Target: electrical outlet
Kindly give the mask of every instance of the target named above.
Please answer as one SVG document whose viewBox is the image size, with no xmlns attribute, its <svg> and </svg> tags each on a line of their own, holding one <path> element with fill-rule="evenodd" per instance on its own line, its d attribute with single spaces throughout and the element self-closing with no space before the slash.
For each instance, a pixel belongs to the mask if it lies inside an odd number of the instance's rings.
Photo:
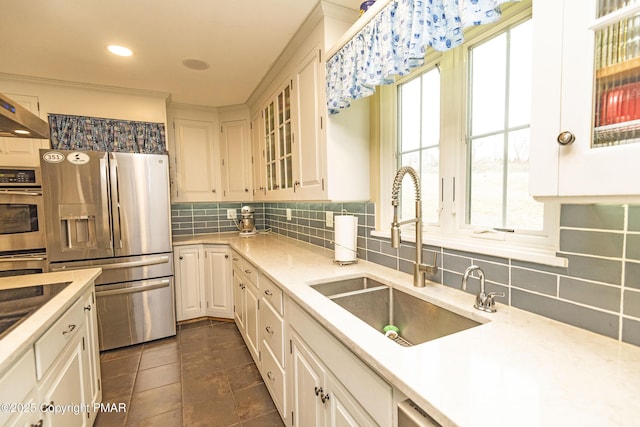
<svg viewBox="0 0 640 427">
<path fill-rule="evenodd" d="M 227 219 L 236 219 L 237 217 L 236 209 L 227 209 Z"/>
<path fill-rule="evenodd" d="M 325 223 L 326 227 L 333 227 L 334 222 L 333 213 L 332 211 L 325 211 Z"/>
<path fill-rule="evenodd" d="M 286 211 L 286 219 L 289 221 L 293 220 L 292 219 L 292 210 L 289 208 L 287 208 Z"/>
</svg>

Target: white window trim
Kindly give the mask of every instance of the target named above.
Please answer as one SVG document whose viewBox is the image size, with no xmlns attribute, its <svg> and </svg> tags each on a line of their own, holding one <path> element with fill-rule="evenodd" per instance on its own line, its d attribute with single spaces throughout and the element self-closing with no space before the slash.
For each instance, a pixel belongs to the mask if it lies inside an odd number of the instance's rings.
<svg viewBox="0 0 640 427">
<path fill-rule="evenodd" d="M 478 230 L 465 224 L 466 147 L 465 143 L 466 109 L 466 88 L 455 83 L 466 80 L 467 68 L 465 52 L 470 45 L 477 44 L 481 39 L 498 31 L 485 26 L 472 29 L 467 35 L 467 43 L 441 55 L 431 52 L 426 57 L 425 66 L 414 73 L 419 73 L 439 62 L 443 69 L 454 70 L 455 75 L 442 73 L 443 93 L 452 93 L 460 102 L 443 105 L 441 117 L 447 117 L 441 129 L 441 141 L 457 141 L 455 148 L 448 150 L 441 149 L 441 168 L 446 171 L 441 177 L 445 179 L 439 191 L 444 191 L 444 205 L 441 215 L 451 215 L 451 219 L 436 227 L 424 224 L 423 240 L 425 244 L 451 249 L 484 254 L 561 267 L 567 267 L 567 259 L 557 256 L 559 232 L 560 204 L 553 202 L 545 202 L 546 211 L 544 228 L 548 233 L 512 235 L 508 233 L 491 230 Z M 372 232 L 372 236 L 390 238 L 390 225 L 392 220 L 391 187 L 396 171 L 397 123 L 397 85 L 379 87 L 381 112 L 380 117 L 380 206 L 377 210 L 376 231 Z M 507 24 L 521 20 L 530 14 L 530 8 L 519 7 L 504 15 L 503 22 Z M 415 242 L 415 233 L 411 226 L 405 226 L 401 237 L 405 241 Z M 455 173 L 455 203 L 452 195 Z"/>
</svg>

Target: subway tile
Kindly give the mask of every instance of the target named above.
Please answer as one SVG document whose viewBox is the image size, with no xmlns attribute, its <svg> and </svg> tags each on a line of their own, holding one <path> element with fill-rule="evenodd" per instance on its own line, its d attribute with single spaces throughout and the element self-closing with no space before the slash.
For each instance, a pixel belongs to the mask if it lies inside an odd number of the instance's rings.
<svg viewBox="0 0 640 427">
<path fill-rule="evenodd" d="M 613 233 L 593 231 L 587 231 L 567 229 L 560 229 L 560 251 L 587 254 L 591 255 L 618 258 L 622 256 L 624 235 L 620 233 Z"/>
<path fill-rule="evenodd" d="M 639 346 L 640 346 L 640 321 L 635 320 L 633 319 L 623 318 L 622 335 L 622 341 Z"/>
<path fill-rule="evenodd" d="M 640 235 L 636 234 L 627 234 L 626 251 L 626 257 L 632 259 L 636 260 L 640 260 Z"/>
<path fill-rule="evenodd" d="M 511 262 L 512 267 L 520 267 L 524 268 L 548 273 L 553 274 L 567 274 L 568 269 L 563 267 L 557 267 L 540 264 L 529 262 L 517 260 L 513 259 Z"/>
<path fill-rule="evenodd" d="M 362 203 L 344 203 L 343 205 L 343 209 L 345 209 L 348 213 L 357 214 L 364 214 L 366 211 L 366 207 L 364 202 Z"/>
<path fill-rule="evenodd" d="M 368 251 L 367 254 L 367 260 L 374 263 L 387 267 L 397 270 L 398 262 L 397 258 L 390 256 L 374 252 Z"/>
<path fill-rule="evenodd" d="M 620 205 L 579 204 L 563 204 L 561 210 L 560 225 L 564 227 L 585 228 L 613 230 L 624 230 L 624 207 Z"/>
<path fill-rule="evenodd" d="M 188 203 L 173 203 L 175 204 L 171 204 L 171 209 L 182 210 L 191 210 L 192 208 L 192 204 Z"/>
<path fill-rule="evenodd" d="M 511 296 L 511 304 L 515 307 L 531 312 L 565 323 L 591 331 L 600 334 L 617 339 L 618 335 L 618 316 L 566 302 L 516 289 L 512 289 Z"/>
<path fill-rule="evenodd" d="M 622 261 L 575 255 L 561 254 L 568 259 L 568 264 L 567 275 L 573 277 L 619 285 L 621 284 L 622 265 Z"/>
<path fill-rule="evenodd" d="M 640 289 L 640 263 L 628 262 L 625 263 L 625 287 L 635 288 L 636 289 Z"/>
<path fill-rule="evenodd" d="M 616 312 L 620 310 L 621 288 L 614 286 L 608 286 L 565 277 L 560 277 L 559 288 L 559 298 L 566 299 L 579 303 Z"/>
<path fill-rule="evenodd" d="M 628 207 L 628 227 L 627 227 L 629 231 L 640 231 L 640 205 L 633 205 Z"/>
<path fill-rule="evenodd" d="M 636 291 L 629 290 L 625 290 L 624 295 L 624 306 L 623 313 L 626 315 L 635 317 L 640 319 L 640 292 Z"/>
<path fill-rule="evenodd" d="M 509 269 L 508 265 L 485 262 L 480 260 L 476 260 L 475 265 L 478 265 L 482 270 L 486 279 L 484 280 L 507 285 L 509 284 Z"/>
<path fill-rule="evenodd" d="M 443 256 L 442 266 L 444 269 L 456 272 L 462 275 L 467 268 L 472 265 L 472 261 L 469 257 L 460 256 L 449 253 L 449 251 L 445 249 Z"/>
<path fill-rule="evenodd" d="M 462 274 L 454 273 L 456 272 L 451 272 L 446 270 L 442 270 L 442 281 L 441 283 L 449 287 L 462 290 Z M 466 291 L 470 293 L 469 289 Z"/>
<path fill-rule="evenodd" d="M 557 287 L 558 279 L 557 275 L 547 273 L 538 271 L 525 269 L 515 267 L 511 269 L 511 285 L 519 288 L 523 288 L 528 290 L 553 296 L 557 296 Z"/>
</svg>

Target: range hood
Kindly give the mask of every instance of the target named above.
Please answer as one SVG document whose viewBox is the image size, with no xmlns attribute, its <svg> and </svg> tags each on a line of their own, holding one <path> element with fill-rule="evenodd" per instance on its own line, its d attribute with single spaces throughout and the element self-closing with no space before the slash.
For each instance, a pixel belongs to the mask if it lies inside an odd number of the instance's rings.
<svg viewBox="0 0 640 427">
<path fill-rule="evenodd" d="M 49 139 L 50 135 L 49 126 L 47 122 L 12 100 L 8 97 L 0 93 L 0 137 L 9 137 L 32 138 Z"/>
</svg>

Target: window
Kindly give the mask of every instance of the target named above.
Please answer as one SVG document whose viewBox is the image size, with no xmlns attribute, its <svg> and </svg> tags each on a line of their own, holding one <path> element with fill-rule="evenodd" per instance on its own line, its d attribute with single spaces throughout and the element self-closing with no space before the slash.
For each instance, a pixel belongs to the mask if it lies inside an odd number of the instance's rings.
<svg viewBox="0 0 640 427">
<path fill-rule="evenodd" d="M 530 4 L 520 4 L 504 14 L 502 20 L 496 24 L 473 28 L 466 35 L 467 42 L 462 46 L 444 53 L 431 51 L 426 55 L 424 67 L 397 81 L 395 85 L 381 87 L 381 148 L 394 156 L 390 162 L 381 161 L 381 182 L 391 182 L 399 166 L 412 166 L 420 175 L 422 187 L 423 222 L 425 226 L 425 242 L 443 246 L 452 246 L 442 242 L 454 240 L 467 242 L 459 248 L 472 250 L 472 244 L 486 246 L 488 239 L 536 250 L 553 250 L 556 245 L 558 222 L 558 205 L 538 202 L 528 195 L 529 130 L 530 126 L 532 37 Z M 410 219 L 414 214 L 414 198 L 411 180 L 404 179 L 401 197 L 401 219 Z M 381 217 L 383 231 L 392 214 L 383 201 Z M 381 200 L 389 200 L 385 187 L 381 189 Z M 412 233 L 404 232 L 402 238 L 410 237 Z"/>
</svg>

